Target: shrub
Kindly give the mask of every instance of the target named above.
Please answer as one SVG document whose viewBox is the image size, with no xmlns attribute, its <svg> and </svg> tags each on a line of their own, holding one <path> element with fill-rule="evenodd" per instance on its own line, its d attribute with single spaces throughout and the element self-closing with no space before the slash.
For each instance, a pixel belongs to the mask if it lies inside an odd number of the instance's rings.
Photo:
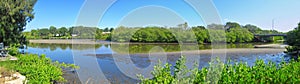
<svg viewBox="0 0 300 84">
<path fill-rule="evenodd" d="M 17 56 L 16 55 L 20 54 L 18 46 L 19 47 L 21 45 L 18 44 L 12 44 L 14 45 L 10 45 L 10 47 L 8 49 L 8 54 L 9 54 L 13 56 Z"/>
<path fill-rule="evenodd" d="M 44 55 L 39 56 L 34 54 L 27 54 L 23 55 L 19 55 L 17 61 L 10 61 L 0 62 L 0 66 L 2 66 L 16 71 L 22 74 L 23 75 L 25 75 L 30 84 L 48 84 L 58 82 L 65 82 L 64 78 L 61 76 L 63 75 L 62 68 L 78 68 L 78 66 L 61 63 L 56 62 L 52 62 L 50 58 L 46 58 L 46 56 Z"/>
<path fill-rule="evenodd" d="M 245 84 L 252 83 L 265 83 L 269 84 L 288 83 L 300 83 L 300 72 L 299 74 L 300 66 L 300 62 L 292 60 L 291 62 L 287 63 L 283 62 L 277 65 L 275 63 L 271 62 L 266 63 L 262 60 L 258 60 L 256 61 L 254 66 L 250 66 L 249 67 L 247 63 L 241 63 L 229 64 L 230 60 L 227 64 L 224 64 L 218 60 L 214 61 L 211 62 L 209 67 L 205 67 L 201 69 L 198 69 L 197 65 L 199 64 L 195 63 L 195 68 L 190 70 L 185 67 L 183 60 L 184 61 L 185 60 L 183 56 L 181 59 L 177 61 L 175 67 L 174 74 L 171 74 L 170 66 L 172 65 L 166 64 L 164 68 L 160 64 L 154 67 L 154 71 L 151 72 L 154 77 L 150 79 L 144 78 L 140 75 L 137 76 L 139 76 L 141 80 L 141 84 L 174 84 L 172 83 L 179 84 L 191 84 L 191 83 L 195 84 L 218 83 L 230 83 L 228 84 L 237 83 Z M 191 74 L 187 76 L 183 76 L 186 75 L 185 73 L 181 74 L 181 78 L 178 74 L 178 70 L 181 71 L 190 73 Z M 218 72 L 219 69 L 223 69 L 219 71 Z M 179 67 L 177 67 L 180 66 L 180 70 Z"/>
</svg>

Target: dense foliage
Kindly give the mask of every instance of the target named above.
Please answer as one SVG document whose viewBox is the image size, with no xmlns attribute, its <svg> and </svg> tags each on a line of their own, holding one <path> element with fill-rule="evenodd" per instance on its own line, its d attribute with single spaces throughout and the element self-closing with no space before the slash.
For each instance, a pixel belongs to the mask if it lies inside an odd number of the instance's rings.
<svg viewBox="0 0 300 84">
<path fill-rule="evenodd" d="M 111 29 L 106 28 L 104 29 L 100 29 L 96 27 L 87 27 L 79 26 L 67 28 L 65 27 L 57 28 L 53 26 L 51 26 L 48 28 L 34 29 L 30 31 L 26 32 L 23 32 L 27 39 L 64 39 L 79 38 L 84 39 L 93 38 L 97 39 L 106 40 L 110 37 L 110 34 L 103 34 L 103 32 L 109 32 L 113 31 L 112 27 Z"/>
<path fill-rule="evenodd" d="M 108 28 L 100 29 L 96 27 L 87 27 L 79 26 L 67 28 L 66 27 L 62 27 L 58 29 L 52 25 L 50 28 L 45 28 L 34 30 L 29 31 L 31 32 L 24 32 L 25 36 L 29 39 L 58 39 L 81 38 L 93 38 L 101 40 L 110 40 L 116 42 L 140 42 L 155 43 L 153 42 L 168 43 L 193 42 L 198 42 L 199 44 L 215 42 L 223 41 L 227 41 L 229 43 L 239 43 L 259 41 L 260 40 L 254 40 L 254 34 L 270 34 L 275 33 L 277 34 L 282 32 L 267 30 L 263 30 L 256 26 L 248 24 L 249 25 L 243 26 L 234 22 L 229 22 L 225 25 L 213 24 L 207 26 L 207 28 L 203 26 L 197 26 L 189 28 L 187 23 L 181 24 L 176 27 L 166 28 L 168 27 L 126 27 L 122 26 L 115 28 L 117 29 L 112 28 Z M 274 38 L 263 38 L 266 39 L 270 39 L 267 41 L 272 41 Z M 282 37 L 279 37 L 274 40 L 282 40 Z"/>
<path fill-rule="evenodd" d="M 287 48 L 288 52 L 295 52 L 296 50 L 296 54 L 300 55 L 299 54 L 300 48 L 300 22 L 298 25 L 298 27 L 297 27 L 293 30 L 288 32 L 287 35 L 287 41 L 288 45 L 292 46 Z"/>
<path fill-rule="evenodd" d="M 197 63 L 195 63 L 194 69 L 188 69 L 185 65 L 185 57 L 181 57 L 176 63 L 174 71 L 172 71 L 171 66 L 170 64 L 165 64 L 165 67 L 160 64 L 159 64 L 154 67 L 154 71 L 152 71 L 153 78 L 149 79 L 142 77 L 144 76 L 138 75 L 139 76 L 141 80 L 141 84 L 194 84 L 219 83 L 240 84 L 257 83 L 278 84 L 278 83 L 282 84 L 287 83 L 299 83 L 300 81 L 299 76 L 300 78 L 300 73 L 298 72 L 300 69 L 300 62 L 298 61 L 292 61 L 288 63 L 283 62 L 277 65 L 275 63 L 271 62 L 266 63 L 262 60 L 257 60 L 254 66 L 248 66 L 247 63 L 241 63 L 229 64 L 231 63 L 224 64 L 217 60 L 212 62 L 211 62 L 209 67 L 205 67 L 201 69 L 198 69 Z M 213 68 L 211 66 L 218 66 Z M 171 73 L 174 72 L 174 74 Z"/>
<path fill-rule="evenodd" d="M 136 42 L 175 42 L 176 40 L 175 41 L 175 36 L 173 35 L 172 34 L 168 29 L 156 27 L 150 27 L 142 29 L 141 29 L 135 32 L 131 38 L 131 41 Z"/>
<path fill-rule="evenodd" d="M 7 46 L 11 44 L 20 43 L 25 43 L 25 37 L 21 34 L 24 29 L 25 31 L 25 27 L 27 23 L 28 22 L 29 22 L 34 18 L 33 9 L 34 6 L 36 2 L 36 0 L 0 0 L 0 42 L 5 42 L 3 43 Z"/>
<path fill-rule="evenodd" d="M 46 56 L 44 55 L 39 56 L 34 54 L 26 54 L 24 55 L 19 55 L 17 61 L 10 61 L 0 62 L 0 66 L 8 68 L 12 70 L 14 70 L 22 74 L 23 75 L 25 75 L 30 84 L 48 84 L 56 82 L 63 82 L 65 81 L 63 77 L 62 78 L 63 73 L 62 71 L 62 67 L 71 68 L 78 68 L 78 67 L 72 64 L 65 64 L 63 63 L 61 64 L 57 62 L 52 62 L 50 58 L 46 58 Z"/>
<path fill-rule="evenodd" d="M 227 36 L 227 42 L 233 43 L 238 42 L 242 43 L 245 42 L 249 42 L 253 41 L 254 35 L 245 28 L 241 28 L 241 26 L 231 26 L 225 25 L 229 27 L 226 31 L 222 30 L 223 26 L 223 25 L 212 24 L 207 26 L 208 28 L 203 27 L 205 26 L 198 26 L 190 28 L 185 28 L 177 27 L 173 28 L 155 27 L 148 27 L 132 28 L 120 27 L 115 30 L 112 34 L 113 35 L 112 40 L 112 41 L 125 42 L 130 42 L 128 41 L 135 42 L 165 42 L 169 43 L 180 42 L 194 42 L 196 41 L 201 44 L 204 43 L 209 43 L 213 41 L 225 41 Z"/>
<path fill-rule="evenodd" d="M 242 43 L 245 42 L 251 42 L 253 40 L 254 36 L 253 34 L 246 29 L 237 27 L 235 28 L 233 28 L 229 29 L 229 30 L 226 34 L 227 38 L 226 41 L 231 43 L 238 42 Z"/>
<path fill-rule="evenodd" d="M 287 43 L 292 46 L 298 46 L 299 48 L 300 44 L 300 24 L 299 22 L 298 27 L 291 31 L 287 33 Z"/>
</svg>

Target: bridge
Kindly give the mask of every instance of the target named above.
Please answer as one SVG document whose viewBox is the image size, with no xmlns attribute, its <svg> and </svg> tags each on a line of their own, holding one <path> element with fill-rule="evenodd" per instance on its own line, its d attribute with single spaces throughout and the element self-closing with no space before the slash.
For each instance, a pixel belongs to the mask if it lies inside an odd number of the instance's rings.
<svg viewBox="0 0 300 84">
<path fill-rule="evenodd" d="M 282 36 L 284 40 L 283 40 L 284 42 L 287 36 L 287 34 L 254 34 L 255 39 L 258 41 L 267 42 L 273 40 L 274 42 L 274 37 L 277 36 Z"/>
<path fill-rule="evenodd" d="M 281 34 L 277 32 L 277 34 L 254 34 L 254 36 L 257 41 L 261 41 L 265 42 L 270 41 L 275 41 L 274 37 L 276 36 L 280 36 L 284 38 L 283 39 L 282 41 L 285 41 L 287 37 L 287 34 Z M 275 24 L 274 19 L 272 19 L 272 27 L 271 31 L 274 33 L 273 31 L 277 31 L 275 29 L 274 22 Z"/>
</svg>

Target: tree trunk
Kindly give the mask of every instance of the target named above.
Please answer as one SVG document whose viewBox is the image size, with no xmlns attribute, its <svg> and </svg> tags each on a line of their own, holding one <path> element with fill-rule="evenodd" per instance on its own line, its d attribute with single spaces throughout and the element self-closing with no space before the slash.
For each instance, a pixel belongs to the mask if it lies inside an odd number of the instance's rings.
<svg viewBox="0 0 300 84">
<path fill-rule="evenodd" d="M 3 41 L 3 38 L 1 36 L 0 38 L 0 43 L 4 42 Z"/>
</svg>

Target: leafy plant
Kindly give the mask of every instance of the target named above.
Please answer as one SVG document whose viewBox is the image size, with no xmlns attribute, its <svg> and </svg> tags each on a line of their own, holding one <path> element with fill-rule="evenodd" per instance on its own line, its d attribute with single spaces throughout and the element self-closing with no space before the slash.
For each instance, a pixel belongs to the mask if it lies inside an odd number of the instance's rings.
<svg viewBox="0 0 300 84">
<path fill-rule="evenodd" d="M 26 54 L 24 55 L 18 55 L 18 60 L 16 61 L 12 61 L 0 62 L 0 66 L 2 66 L 16 71 L 26 76 L 26 77 L 29 81 L 30 84 L 47 84 L 57 82 L 65 82 L 64 78 L 61 76 L 63 75 L 62 68 L 79 68 L 78 66 L 61 63 L 56 62 L 52 62 L 50 58 L 46 58 L 46 56 L 44 55 L 39 56 L 34 54 Z"/>
<path fill-rule="evenodd" d="M 21 45 L 17 44 L 13 44 L 9 46 L 11 47 L 8 48 L 8 54 L 9 54 L 13 56 L 15 56 L 19 54 L 20 52 L 19 53 L 19 48 L 17 48 Z"/>
<path fill-rule="evenodd" d="M 289 47 L 285 48 L 287 49 L 287 52 L 296 52 L 294 51 L 298 52 L 295 54 L 299 55 L 300 53 L 299 54 L 300 48 L 300 23 L 298 23 L 298 27 L 297 27 L 293 30 L 288 32 L 287 35 L 287 44 L 293 47 Z"/>
<path fill-rule="evenodd" d="M 232 64 L 231 65 L 229 60 L 227 64 L 224 64 L 218 60 L 215 60 L 209 63 L 210 65 L 209 67 L 205 67 L 201 69 L 198 69 L 198 64 L 196 63 L 195 62 L 194 69 L 189 70 L 185 68 L 184 61 L 184 57 L 182 57 L 181 59 L 176 62 L 174 73 L 175 74 L 171 74 L 170 66 L 172 65 L 166 64 L 164 68 L 160 64 L 154 67 L 155 68 L 152 75 L 154 76 L 154 77 L 150 79 L 144 78 L 140 74 L 139 76 L 141 79 L 141 84 L 183 84 L 181 83 L 188 84 L 195 84 L 218 83 L 233 84 L 242 83 L 240 84 L 257 83 L 277 84 L 294 83 L 300 83 L 300 72 L 299 74 L 300 66 L 300 62 L 297 60 L 293 60 L 288 63 L 284 62 L 281 63 L 276 65 L 274 62 L 266 62 L 262 60 L 257 60 L 253 66 L 250 66 L 246 63 L 241 62 Z M 190 73 L 190 75 L 183 77 L 181 77 L 185 75 L 178 76 L 178 72 L 180 71 L 184 71 L 187 70 L 187 73 Z"/>
</svg>

